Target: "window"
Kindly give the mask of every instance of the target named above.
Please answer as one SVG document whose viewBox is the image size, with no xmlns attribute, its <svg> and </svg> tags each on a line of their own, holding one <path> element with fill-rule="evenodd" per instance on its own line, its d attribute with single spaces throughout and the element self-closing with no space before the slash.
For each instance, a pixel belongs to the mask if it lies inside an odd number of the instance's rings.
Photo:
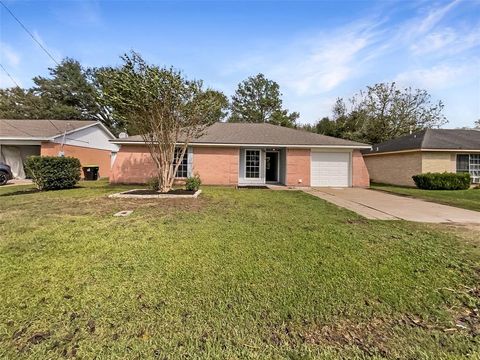
<svg viewBox="0 0 480 360">
<path fill-rule="evenodd" d="M 246 168 L 245 174 L 246 178 L 259 178 L 260 176 L 260 150 L 246 150 L 245 154 L 246 154 L 245 158 L 246 162 L 245 164 Z"/>
<path fill-rule="evenodd" d="M 470 154 L 470 164 L 469 162 L 470 169 L 469 169 L 473 184 L 474 183 L 480 183 L 480 154 Z"/>
<path fill-rule="evenodd" d="M 188 176 L 188 150 L 187 150 L 184 155 L 182 159 L 180 160 L 180 164 L 177 171 L 176 176 L 176 178 L 187 178 Z M 175 167 L 177 163 L 177 161 L 181 153 L 181 149 L 180 148 L 176 148 L 173 162 L 173 166 Z"/>
<path fill-rule="evenodd" d="M 480 154 L 457 154 L 456 169 L 457 173 L 467 172 L 470 173 L 473 183 L 480 183 Z"/>
<path fill-rule="evenodd" d="M 465 172 L 469 172 L 469 155 L 467 154 L 457 154 L 456 168 L 456 172 L 458 173 Z"/>
</svg>

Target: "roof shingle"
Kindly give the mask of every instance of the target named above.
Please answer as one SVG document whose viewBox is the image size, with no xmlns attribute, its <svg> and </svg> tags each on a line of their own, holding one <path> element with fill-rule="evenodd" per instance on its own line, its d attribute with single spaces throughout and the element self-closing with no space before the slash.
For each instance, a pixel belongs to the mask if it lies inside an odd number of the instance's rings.
<svg viewBox="0 0 480 360">
<path fill-rule="evenodd" d="M 13 120 L 7 119 L 0 119 L 0 138 L 48 138 L 57 136 L 62 134 L 65 132 L 69 132 L 96 123 L 96 121 L 80 120 L 27 120 L 17 119 Z"/>
<path fill-rule="evenodd" d="M 411 150 L 431 149 L 444 150 L 480 150 L 480 131 L 476 130 L 452 129 L 427 129 L 422 131 L 391 140 L 378 144 L 373 145 L 372 149 L 363 151 L 364 154 L 370 154 Z"/>
<path fill-rule="evenodd" d="M 206 144 L 251 145 L 259 144 L 266 145 L 278 145 L 290 146 L 294 145 L 317 146 L 341 146 L 362 147 L 370 145 L 348 140 L 317 134 L 302 130 L 294 129 L 263 123 L 219 123 L 214 124 L 207 128 L 204 135 L 192 141 L 191 144 Z M 116 141 L 126 143 L 130 142 L 134 143 L 143 142 L 142 137 L 138 135 Z"/>
</svg>

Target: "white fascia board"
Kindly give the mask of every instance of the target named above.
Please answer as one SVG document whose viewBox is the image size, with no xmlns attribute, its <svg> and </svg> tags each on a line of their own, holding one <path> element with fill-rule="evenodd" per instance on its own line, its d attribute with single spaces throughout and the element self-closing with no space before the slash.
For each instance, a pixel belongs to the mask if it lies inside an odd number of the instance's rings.
<svg viewBox="0 0 480 360">
<path fill-rule="evenodd" d="M 108 135 L 111 139 L 109 141 L 116 139 L 114 135 L 110 132 L 106 126 L 101 123 L 102 122 L 97 121 L 96 123 L 91 124 L 65 132 L 65 133 L 58 134 L 48 139 L 53 141 L 54 139 L 67 135 L 95 126 L 99 125 Z"/>
<path fill-rule="evenodd" d="M 306 149 L 313 148 L 328 148 L 351 149 L 371 149 L 371 145 L 297 145 L 275 144 L 242 144 L 220 143 L 189 143 L 189 146 L 203 146 L 230 147 L 268 147 L 297 148 L 302 148 Z M 126 145 L 143 145 L 146 143 L 143 141 L 121 141 L 110 141 L 115 144 Z M 177 143 L 178 146 L 184 143 Z"/>
</svg>

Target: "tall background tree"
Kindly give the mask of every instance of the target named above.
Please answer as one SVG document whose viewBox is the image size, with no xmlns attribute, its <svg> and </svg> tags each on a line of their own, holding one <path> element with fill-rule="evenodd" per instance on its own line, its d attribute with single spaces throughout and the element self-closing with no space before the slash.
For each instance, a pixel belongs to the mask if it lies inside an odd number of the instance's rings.
<svg viewBox="0 0 480 360">
<path fill-rule="evenodd" d="M 324 118 L 313 126 L 313 130 L 319 133 L 374 144 L 427 128 L 438 127 L 446 123 L 446 119 L 442 112 L 444 106 L 441 101 L 432 102 L 431 97 L 426 90 L 407 88 L 401 89 L 394 83 L 382 83 L 370 86 L 355 95 L 347 101 L 339 98 L 333 106 L 333 119 Z"/>
<path fill-rule="evenodd" d="M 114 121 L 108 108 L 98 101 L 101 90 L 96 79 L 97 69 L 84 69 L 79 62 L 73 59 L 67 58 L 54 68 L 49 68 L 49 77 L 38 76 L 33 78 L 34 86 L 28 89 L 22 89 L 18 87 L 0 90 L 0 117 L 4 118 L 19 119 L 79 119 L 97 120 L 114 130 L 119 126 Z"/>
<path fill-rule="evenodd" d="M 289 113 L 287 109 L 283 109 L 279 85 L 274 81 L 268 79 L 262 74 L 250 77 L 239 84 L 235 93 L 232 97 L 229 122 L 267 123 L 290 127 L 294 127 L 300 114 L 296 112 Z"/>
<path fill-rule="evenodd" d="M 188 80 L 179 72 L 171 68 L 163 68 L 149 64 L 138 54 L 133 52 L 123 56 L 123 65 L 116 68 L 104 68 L 100 77 L 103 91 L 103 101 L 112 110 L 115 117 L 124 121 L 129 128 L 141 135 L 147 146 L 154 162 L 156 169 L 160 192 L 168 192 L 173 185 L 176 173 L 188 146 L 191 141 L 202 134 L 208 125 L 218 121 L 224 112 L 224 108 L 226 100 L 222 93 L 209 89 L 204 89 L 201 81 Z"/>
</svg>

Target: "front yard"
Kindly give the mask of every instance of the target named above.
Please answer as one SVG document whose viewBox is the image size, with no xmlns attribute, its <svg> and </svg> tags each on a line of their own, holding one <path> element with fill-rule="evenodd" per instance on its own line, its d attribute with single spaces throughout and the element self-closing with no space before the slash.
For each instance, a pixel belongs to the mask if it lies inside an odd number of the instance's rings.
<svg viewBox="0 0 480 360">
<path fill-rule="evenodd" d="M 78 189 L 41 193 L 30 192 L 27 187 L 0 188 L 0 358 L 60 358 L 64 357 L 99 358 L 338 358 L 399 358 L 422 359 L 467 358 L 480 351 L 480 329 L 478 311 L 480 304 L 480 253 L 478 242 L 462 239 L 460 233 L 444 228 L 404 222 L 368 221 L 352 213 L 301 192 L 204 187 L 202 196 L 195 200 L 144 201 L 106 198 L 106 194 L 125 189 L 98 182 L 84 183 Z M 119 210 L 135 210 L 129 217 L 112 217 Z"/>
<path fill-rule="evenodd" d="M 458 190 L 426 190 L 410 187 L 406 187 L 384 184 L 372 184 L 370 188 L 390 192 L 396 194 L 415 197 L 434 202 L 454 206 L 471 210 L 480 211 L 480 189 Z"/>
</svg>

